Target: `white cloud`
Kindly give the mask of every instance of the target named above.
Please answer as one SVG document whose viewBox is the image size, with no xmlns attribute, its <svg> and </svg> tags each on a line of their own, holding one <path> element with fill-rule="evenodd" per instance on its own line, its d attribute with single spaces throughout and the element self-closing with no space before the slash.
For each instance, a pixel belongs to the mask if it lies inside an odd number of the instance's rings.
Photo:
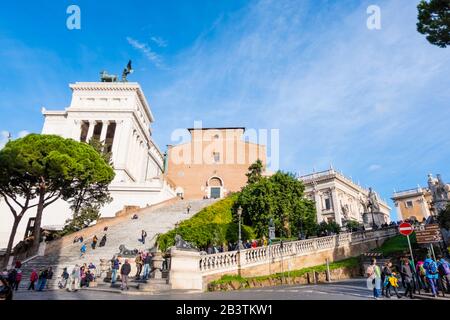
<svg viewBox="0 0 450 320">
<path fill-rule="evenodd" d="M 377 164 L 373 164 L 369 166 L 368 170 L 371 171 L 376 171 L 381 169 L 382 167 L 381 165 Z"/>
<path fill-rule="evenodd" d="M 3 148 L 9 140 L 10 138 L 10 133 L 7 131 L 3 130 L 1 131 L 0 132 L 0 149 L 4 149 Z M 16 135 L 11 134 L 11 139 L 16 139 L 13 137 L 20 138 L 21 138 L 31 133 L 26 130 L 22 130 Z"/>
<path fill-rule="evenodd" d="M 163 60 L 162 60 L 161 56 L 154 52 L 148 44 L 142 43 L 130 37 L 127 37 L 127 40 L 130 45 L 134 48 L 138 50 L 150 61 L 157 67 L 160 68 L 164 68 Z"/>
<path fill-rule="evenodd" d="M 160 47 L 166 47 L 168 46 L 168 42 L 160 37 L 153 37 L 155 36 L 151 37 L 151 40 L 155 43 Z"/>
<path fill-rule="evenodd" d="M 20 138 L 24 137 L 30 133 L 30 132 L 26 130 L 23 130 L 18 133 L 18 138 Z"/>
</svg>

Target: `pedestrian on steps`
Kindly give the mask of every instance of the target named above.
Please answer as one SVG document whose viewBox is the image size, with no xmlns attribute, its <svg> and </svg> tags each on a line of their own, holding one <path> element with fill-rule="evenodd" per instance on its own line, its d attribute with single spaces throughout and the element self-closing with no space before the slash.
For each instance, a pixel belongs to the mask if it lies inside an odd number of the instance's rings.
<svg viewBox="0 0 450 320">
<path fill-rule="evenodd" d="M 186 207 L 187 214 L 189 214 L 191 209 L 191 204 L 188 204 L 187 209 Z"/>
<path fill-rule="evenodd" d="M 30 283 L 28 289 L 29 290 L 35 290 L 35 284 L 38 279 L 38 275 L 36 271 L 36 269 L 33 269 L 31 274 L 30 277 Z"/>
<path fill-rule="evenodd" d="M 380 268 L 377 264 L 377 262 L 375 258 L 373 258 L 370 265 L 367 270 L 368 280 L 369 281 L 373 284 L 373 290 L 374 298 L 377 299 L 380 297 L 381 293 L 381 272 Z"/>
<path fill-rule="evenodd" d="M 83 257 L 86 252 L 86 244 L 83 243 L 82 247 L 80 249 L 80 258 Z"/>
<path fill-rule="evenodd" d="M 49 267 L 47 271 L 47 276 L 46 289 L 48 289 L 49 280 L 52 280 L 53 276 L 53 272 L 52 267 Z"/>
<path fill-rule="evenodd" d="M 113 286 L 115 284 L 117 276 L 117 273 L 120 267 L 120 261 L 117 256 L 114 256 L 112 260 L 111 261 L 112 266 L 111 267 L 112 271 L 111 278 L 111 286 Z"/>
<path fill-rule="evenodd" d="M 14 285 L 11 289 L 17 291 L 20 283 L 22 279 L 22 270 L 20 268 L 16 268 L 16 277 Z"/>
<path fill-rule="evenodd" d="M 106 243 L 107 239 L 106 234 L 105 233 L 100 241 L 99 246 L 100 247 L 104 247 Z"/>
<path fill-rule="evenodd" d="M 72 270 L 71 273 L 69 280 L 69 285 L 67 289 L 69 291 L 76 291 L 79 289 L 80 277 L 80 268 L 78 264 L 76 264 Z"/>
<path fill-rule="evenodd" d="M 91 246 L 93 250 L 95 250 L 98 240 L 97 236 L 95 235 L 94 235 Z"/>
<path fill-rule="evenodd" d="M 405 291 L 404 295 L 405 297 L 409 295 L 409 296 L 412 300 L 413 296 L 413 283 L 414 279 L 413 277 L 413 273 L 411 269 L 410 263 L 408 258 L 404 258 L 402 261 L 400 272 L 402 276 L 402 278 L 404 282 L 405 287 Z"/>
<path fill-rule="evenodd" d="M 128 259 L 125 259 L 125 263 L 122 265 L 121 270 L 121 279 L 122 283 L 121 286 L 121 290 L 124 290 L 126 286 L 127 291 L 128 289 L 129 291 L 128 282 L 128 278 L 129 274 L 131 271 L 131 267 L 128 261 Z"/>
<path fill-rule="evenodd" d="M 141 271 L 142 271 L 143 261 L 141 254 L 141 252 L 136 256 L 135 261 L 135 262 L 137 270 L 135 277 L 137 279 L 141 278 L 140 277 Z"/>
<path fill-rule="evenodd" d="M 142 230 L 141 235 L 141 240 L 142 244 L 145 244 L 145 239 L 147 236 L 147 234 L 145 230 Z"/>
<path fill-rule="evenodd" d="M 151 253 L 147 252 L 144 259 L 144 264 L 143 277 L 146 281 L 149 277 L 150 273 L 150 268 L 152 261 L 152 257 Z"/>
</svg>

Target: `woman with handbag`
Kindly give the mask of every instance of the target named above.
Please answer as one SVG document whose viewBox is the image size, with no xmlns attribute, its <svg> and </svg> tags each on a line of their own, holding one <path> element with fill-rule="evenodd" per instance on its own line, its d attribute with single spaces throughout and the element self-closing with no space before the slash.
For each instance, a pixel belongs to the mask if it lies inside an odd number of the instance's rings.
<svg viewBox="0 0 450 320">
<path fill-rule="evenodd" d="M 376 263 L 376 258 L 372 259 L 371 264 L 368 268 L 367 270 L 368 278 L 368 288 L 370 285 L 370 289 L 373 289 L 373 294 L 375 299 L 379 298 L 381 294 L 381 272 L 380 268 Z"/>
</svg>

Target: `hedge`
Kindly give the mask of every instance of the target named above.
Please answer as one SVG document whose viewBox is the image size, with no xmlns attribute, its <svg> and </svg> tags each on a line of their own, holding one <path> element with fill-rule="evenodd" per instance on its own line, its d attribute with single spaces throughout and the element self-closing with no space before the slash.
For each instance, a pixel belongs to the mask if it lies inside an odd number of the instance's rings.
<svg viewBox="0 0 450 320">
<path fill-rule="evenodd" d="M 225 243 L 238 241 L 238 224 L 233 222 L 233 205 L 237 197 L 235 193 L 226 198 L 215 203 L 210 206 L 206 207 L 200 211 L 191 218 L 180 223 L 178 227 L 164 234 L 158 235 L 157 242 L 159 247 L 163 252 L 175 244 L 174 238 L 178 234 L 186 241 L 191 243 L 200 248 L 205 248 L 209 245 L 220 245 Z M 242 240 L 255 238 L 255 232 L 251 227 L 242 225 Z"/>
</svg>

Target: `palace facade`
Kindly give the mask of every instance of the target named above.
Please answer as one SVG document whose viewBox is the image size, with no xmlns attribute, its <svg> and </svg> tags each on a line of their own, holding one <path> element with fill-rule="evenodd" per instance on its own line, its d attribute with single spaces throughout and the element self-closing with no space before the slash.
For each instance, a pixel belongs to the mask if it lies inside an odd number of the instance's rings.
<svg viewBox="0 0 450 320">
<path fill-rule="evenodd" d="M 224 198 L 228 193 L 239 191 L 247 182 L 246 174 L 250 165 L 259 159 L 266 165 L 266 146 L 242 140 L 246 128 L 240 127 L 230 127 L 226 128 L 188 128 L 192 141 L 175 146 L 168 146 L 167 161 L 167 177 L 177 187 L 176 194 L 187 199 L 218 198 Z"/>
<path fill-rule="evenodd" d="M 351 220 L 368 225 L 372 225 L 372 214 L 368 207 L 369 191 L 334 169 L 330 168 L 329 170 L 300 176 L 299 179 L 305 184 L 305 195 L 311 200 L 315 202 L 318 223 L 323 221 L 328 222 L 334 221 L 342 226 L 346 224 L 346 222 Z M 390 208 L 387 203 L 377 196 L 379 211 L 374 213 L 374 220 L 377 225 L 390 222 Z"/>
</svg>

